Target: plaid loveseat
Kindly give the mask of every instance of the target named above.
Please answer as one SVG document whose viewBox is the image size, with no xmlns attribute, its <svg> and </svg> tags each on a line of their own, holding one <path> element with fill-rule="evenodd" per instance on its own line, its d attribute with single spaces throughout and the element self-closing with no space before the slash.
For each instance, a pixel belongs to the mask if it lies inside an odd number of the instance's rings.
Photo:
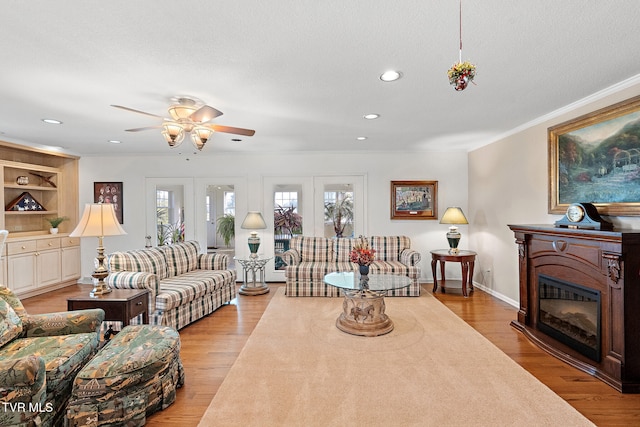
<svg viewBox="0 0 640 427">
<path fill-rule="evenodd" d="M 285 269 L 285 295 L 290 296 L 326 296 L 331 297 L 340 295 L 339 288 L 324 284 L 324 276 L 328 273 L 333 272 L 358 271 L 358 265 L 349 261 L 349 254 L 353 246 L 359 239 L 355 238 L 336 238 L 294 236 L 290 242 L 290 249 L 282 254 L 282 258 L 287 265 Z M 411 249 L 411 242 L 408 236 L 372 236 L 367 239 L 371 247 L 376 251 L 375 260 L 370 266 L 370 274 L 380 273 L 406 275 L 413 281 L 409 287 L 388 291 L 388 296 L 420 296 L 420 269 L 418 265 L 421 259 L 420 253 Z"/>
<path fill-rule="evenodd" d="M 222 305 L 231 301 L 236 295 L 236 271 L 227 269 L 228 263 L 227 255 L 218 253 L 208 254 L 200 254 L 198 241 L 190 241 L 175 244 L 137 250 L 111 253 L 108 257 L 109 275 L 105 281 L 109 287 L 122 289 L 139 288 L 149 289 L 150 324 L 170 326 L 178 330 L 213 312 Z"/>
</svg>

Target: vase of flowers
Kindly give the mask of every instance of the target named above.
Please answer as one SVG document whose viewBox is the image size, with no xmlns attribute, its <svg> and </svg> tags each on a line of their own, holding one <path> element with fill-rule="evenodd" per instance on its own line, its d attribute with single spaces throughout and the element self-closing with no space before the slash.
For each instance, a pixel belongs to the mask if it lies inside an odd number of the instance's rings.
<svg viewBox="0 0 640 427">
<path fill-rule="evenodd" d="M 472 82 L 475 77 L 476 73 L 476 66 L 468 61 L 465 61 L 454 64 L 448 71 L 449 83 L 454 86 L 455 90 L 458 91 L 464 90 L 467 86 L 469 82 Z"/>
<path fill-rule="evenodd" d="M 371 248 L 368 241 L 361 235 L 353 246 L 350 252 L 350 261 L 359 265 L 360 281 L 361 287 L 365 289 L 367 288 L 369 268 L 370 264 L 374 261 L 375 250 Z"/>
</svg>

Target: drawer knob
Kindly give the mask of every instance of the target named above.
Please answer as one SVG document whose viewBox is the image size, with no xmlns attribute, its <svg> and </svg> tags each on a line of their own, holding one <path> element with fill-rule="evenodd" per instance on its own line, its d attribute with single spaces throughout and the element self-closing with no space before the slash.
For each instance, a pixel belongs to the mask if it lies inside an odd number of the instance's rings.
<svg viewBox="0 0 640 427">
<path fill-rule="evenodd" d="M 26 245 L 25 247 L 24 245 L 20 248 L 25 249 L 26 249 Z"/>
<path fill-rule="evenodd" d="M 52 243 L 48 243 L 48 246 L 52 246 Z"/>
<path fill-rule="evenodd" d="M 140 306 L 140 305 L 144 304 L 141 302 L 137 302 L 136 305 Z"/>
</svg>

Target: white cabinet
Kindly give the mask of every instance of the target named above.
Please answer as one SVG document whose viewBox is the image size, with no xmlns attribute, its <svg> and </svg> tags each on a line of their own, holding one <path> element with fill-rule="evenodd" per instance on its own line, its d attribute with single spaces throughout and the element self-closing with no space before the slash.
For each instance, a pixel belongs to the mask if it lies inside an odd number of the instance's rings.
<svg viewBox="0 0 640 427">
<path fill-rule="evenodd" d="M 77 238 L 66 237 L 61 239 L 61 281 L 68 281 L 80 279 L 81 273 L 80 252 L 79 239 Z"/>
<path fill-rule="evenodd" d="M 77 239 L 61 236 L 63 237 L 48 237 L 19 240 L 8 242 L 6 249 L 7 280 L 6 285 L 19 296 L 24 297 L 35 295 L 49 289 L 53 289 L 71 284 L 80 277 L 80 253 Z"/>
</svg>

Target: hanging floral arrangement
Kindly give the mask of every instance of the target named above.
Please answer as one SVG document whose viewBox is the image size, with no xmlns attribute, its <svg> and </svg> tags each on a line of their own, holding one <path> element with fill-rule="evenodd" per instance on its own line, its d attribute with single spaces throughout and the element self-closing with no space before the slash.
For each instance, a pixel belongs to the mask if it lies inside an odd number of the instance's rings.
<svg viewBox="0 0 640 427">
<path fill-rule="evenodd" d="M 460 0 L 459 5 L 460 6 L 459 11 L 459 60 L 448 71 L 449 83 L 454 86 L 456 91 L 462 91 L 468 86 L 469 82 L 472 82 L 476 74 L 476 65 L 468 61 L 462 61 L 462 9 L 461 0 Z"/>
<path fill-rule="evenodd" d="M 475 77 L 476 73 L 476 66 L 468 61 L 465 61 L 454 64 L 448 71 L 449 83 L 454 86 L 455 90 L 460 91 L 465 89 L 470 82 L 472 82 Z"/>
</svg>

